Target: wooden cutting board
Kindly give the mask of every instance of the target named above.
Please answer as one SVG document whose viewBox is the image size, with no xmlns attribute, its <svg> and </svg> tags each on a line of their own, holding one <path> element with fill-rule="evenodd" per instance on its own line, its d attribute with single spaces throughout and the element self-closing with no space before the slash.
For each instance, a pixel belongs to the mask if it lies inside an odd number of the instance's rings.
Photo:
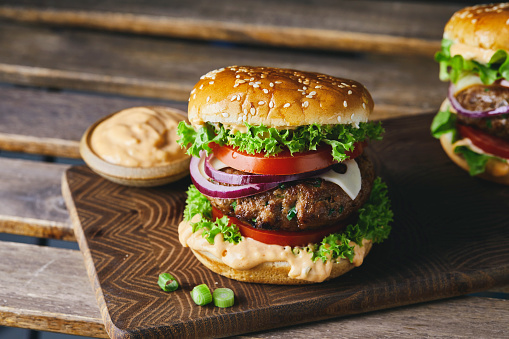
<svg viewBox="0 0 509 339">
<path fill-rule="evenodd" d="M 437 141 L 431 137 L 429 131 L 432 115 L 384 121 L 386 133 L 383 141 L 371 143 L 368 152 L 378 172 L 388 184 L 395 217 L 391 239 L 374 247 L 364 264 L 339 278 L 322 284 L 299 286 L 277 286 L 243 283 L 227 279 L 207 270 L 178 242 L 177 227 L 182 215 L 189 178 L 160 188 L 129 188 L 106 181 L 84 166 L 70 168 L 63 177 L 63 192 L 71 214 L 76 234 L 108 333 L 113 338 L 197 337 L 233 335 L 461 295 L 509 283 L 509 188 L 472 178 L 448 160 Z M 194 286 L 205 282 L 211 288 L 228 287 L 234 290 L 237 301 L 232 308 L 222 309 L 210 305 L 201 307 L 194 304 L 189 293 Z M 171 293 L 162 292 L 156 283 L 160 272 L 170 272 L 180 281 L 181 289 Z"/>
</svg>

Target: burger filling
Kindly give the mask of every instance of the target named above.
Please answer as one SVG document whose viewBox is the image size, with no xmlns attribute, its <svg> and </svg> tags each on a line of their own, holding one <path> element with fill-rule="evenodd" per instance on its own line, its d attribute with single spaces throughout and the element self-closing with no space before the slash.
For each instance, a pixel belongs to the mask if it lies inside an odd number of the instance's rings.
<svg viewBox="0 0 509 339">
<path fill-rule="evenodd" d="M 442 50 L 436 54 L 435 58 L 440 64 L 440 79 L 444 81 L 450 81 L 449 98 L 435 117 L 431 126 L 432 135 L 437 138 L 448 133 L 455 153 L 460 154 L 468 164 L 471 176 L 484 173 L 487 167 L 496 168 L 495 175 L 503 176 L 509 173 L 509 124 L 506 120 L 509 116 L 509 82 L 505 79 L 509 78 L 509 57 L 507 51 L 500 50 L 493 54 L 488 63 L 483 63 L 473 60 L 464 59 L 462 55 L 452 55 L 450 49 L 454 42 L 445 38 L 442 42 Z"/>
<path fill-rule="evenodd" d="M 317 177 L 281 184 L 276 188 L 259 194 L 237 199 L 226 199 L 210 198 L 211 204 L 225 215 L 232 216 L 255 228 L 270 230 L 298 231 L 315 229 L 337 223 L 350 217 L 368 200 L 375 176 L 372 163 L 364 155 L 355 159 L 359 167 L 361 175 L 361 189 L 354 200 L 340 187 L 336 184 Z M 333 170 L 343 173 L 349 170 L 344 164 L 337 164 Z M 224 170 L 231 173 L 243 174 L 242 172 L 229 168 Z"/>
</svg>

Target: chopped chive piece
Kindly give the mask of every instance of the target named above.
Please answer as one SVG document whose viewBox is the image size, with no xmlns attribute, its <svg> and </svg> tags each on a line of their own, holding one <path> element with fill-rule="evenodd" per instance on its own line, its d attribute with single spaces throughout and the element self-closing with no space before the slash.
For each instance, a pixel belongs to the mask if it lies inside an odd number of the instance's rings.
<svg viewBox="0 0 509 339">
<path fill-rule="evenodd" d="M 174 277 L 171 274 L 167 273 L 161 273 L 159 276 L 158 280 L 158 284 L 162 290 L 168 292 L 175 291 L 179 287 L 178 283 Z"/>
<path fill-rule="evenodd" d="M 218 307 L 224 308 L 233 306 L 234 304 L 234 294 L 232 290 L 228 288 L 216 288 L 213 293 L 213 297 L 214 305 Z"/>
<path fill-rule="evenodd" d="M 191 296 L 193 300 L 197 305 L 202 306 L 206 305 L 212 301 L 212 295 L 210 291 L 210 290 L 206 284 L 200 284 L 202 285 L 195 286 L 191 292 Z"/>
<path fill-rule="evenodd" d="M 287 215 L 287 219 L 289 220 L 293 220 L 292 219 L 297 216 L 296 206 L 294 206 L 288 211 Z"/>
</svg>

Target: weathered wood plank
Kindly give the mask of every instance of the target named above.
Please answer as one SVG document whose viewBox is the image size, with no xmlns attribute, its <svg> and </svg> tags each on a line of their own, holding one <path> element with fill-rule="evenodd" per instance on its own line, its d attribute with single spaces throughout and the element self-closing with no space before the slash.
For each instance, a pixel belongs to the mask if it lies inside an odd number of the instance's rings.
<svg viewBox="0 0 509 339">
<path fill-rule="evenodd" d="M 0 324 L 6 326 L 27 328 L 37 330 L 60 332 L 70 334 L 107 338 L 90 282 L 86 274 L 81 253 L 79 251 L 7 242 L 0 242 L 0 305 Z"/>
<path fill-rule="evenodd" d="M 52 164 L 32 161 L 0 158 L 0 181 L 1 185 L 0 196 L 0 232 L 46 238 L 69 240 L 75 240 L 74 235 L 67 210 L 62 197 L 60 183 L 62 174 L 69 167 L 66 165 Z"/>
<path fill-rule="evenodd" d="M 276 333 L 285 337 L 299 339 L 333 337 L 352 338 L 403 338 L 408 337 L 435 338 L 504 338 L 509 336 L 509 300 L 467 297 L 453 299 L 370 313 L 356 316 L 285 328 Z M 274 338 L 275 331 L 252 334 L 238 338 Z"/>
<path fill-rule="evenodd" d="M 0 16 L 24 21 L 94 28 L 195 39 L 218 40 L 279 46 L 333 50 L 365 51 L 395 54 L 418 54 L 431 55 L 438 49 L 445 24 L 453 12 L 462 7 L 462 4 L 424 3 L 385 1 L 364 1 L 333 0 L 304 2 L 263 0 L 259 1 L 232 1 L 222 0 L 211 2 L 206 0 L 174 1 L 151 0 L 109 1 L 98 2 L 93 0 L 73 2 L 63 0 L 51 1 L 23 0 L 4 0 L 0 10 Z"/>
<path fill-rule="evenodd" d="M 77 251 L 5 242 L 0 242 L 0 317 L 0 325 L 96 337 L 107 338 L 96 301 L 85 270 L 81 253 Z M 260 333 L 246 335 L 241 338 L 267 338 L 276 336 L 282 338 L 335 337 L 340 333 L 344 337 L 358 337 L 361 332 L 363 337 L 425 336 L 432 337 L 508 337 L 509 300 L 472 297 L 462 297 L 453 299 L 416 305 L 344 318 L 336 319 Z"/>
<path fill-rule="evenodd" d="M 190 90 L 202 74 L 216 68 L 235 64 L 260 65 L 293 68 L 324 73 L 358 80 L 370 90 L 376 103 L 374 118 L 424 113 L 438 108 L 446 94 L 447 85 L 438 80 L 438 66 L 431 58 L 370 55 L 346 55 L 286 50 L 270 50 L 244 47 L 234 48 L 215 44 L 197 43 L 146 37 L 106 34 L 100 32 L 63 29 L 56 30 L 4 22 L 0 24 L 0 45 L 5 47 L 0 50 L 0 81 L 20 84 L 95 91 L 186 101 Z"/>
<path fill-rule="evenodd" d="M 134 98 L 78 92 L 48 90 L 32 88 L 22 88 L 0 84 L 0 149 L 10 151 L 30 153 L 64 157 L 79 158 L 79 141 L 87 128 L 96 121 L 106 115 L 129 107 L 149 105 L 157 105 L 170 106 L 187 111 L 187 102 L 176 102 L 154 99 Z"/>
</svg>

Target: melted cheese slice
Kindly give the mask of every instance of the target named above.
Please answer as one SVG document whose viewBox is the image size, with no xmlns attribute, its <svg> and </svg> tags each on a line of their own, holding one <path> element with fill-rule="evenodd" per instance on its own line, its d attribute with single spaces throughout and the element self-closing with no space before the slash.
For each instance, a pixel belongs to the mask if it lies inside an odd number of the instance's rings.
<svg viewBox="0 0 509 339">
<path fill-rule="evenodd" d="M 343 162 L 347 167 L 347 171 L 343 174 L 338 173 L 333 170 L 331 170 L 321 175 L 317 176 L 325 180 L 336 184 L 342 188 L 348 195 L 353 201 L 360 191 L 362 183 L 360 170 L 356 161 L 352 159 Z"/>
</svg>

